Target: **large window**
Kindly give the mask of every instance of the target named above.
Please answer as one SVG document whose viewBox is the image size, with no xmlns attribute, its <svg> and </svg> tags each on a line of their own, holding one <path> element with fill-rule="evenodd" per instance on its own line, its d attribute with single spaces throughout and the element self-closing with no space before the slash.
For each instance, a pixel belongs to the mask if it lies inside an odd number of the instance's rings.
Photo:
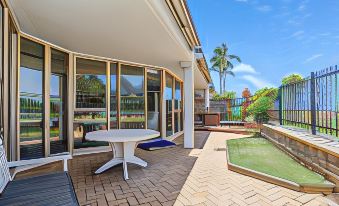
<svg viewBox="0 0 339 206">
<path fill-rule="evenodd" d="M 166 80 L 165 94 L 166 110 L 166 136 L 171 136 L 173 133 L 173 77 L 167 73 L 166 74 L 165 76 Z"/>
<path fill-rule="evenodd" d="M 120 94 L 121 92 L 120 107 L 121 113 L 120 122 L 121 120 L 120 126 L 122 129 L 127 128 L 145 128 L 145 120 L 144 87 L 144 69 L 141 67 L 137 67 L 122 65 L 121 67 Z"/>
<path fill-rule="evenodd" d="M 106 63 L 104 62 L 97 61 L 85 59 L 77 58 L 76 65 L 76 108 L 106 108 Z"/>
<path fill-rule="evenodd" d="M 118 128 L 117 115 L 117 64 L 115 63 L 111 63 L 110 66 L 110 129 L 116 129 Z"/>
<path fill-rule="evenodd" d="M 66 113 L 67 91 L 67 84 L 68 60 L 68 54 L 52 49 L 51 52 L 51 68 L 50 91 L 50 153 L 52 154 L 59 153 L 67 151 L 67 117 Z"/>
<path fill-rule="evenodd" d="M 107 129 L 106 106 L 106 62 L 97 61 L 80 58 L 76 58 L 76 106 L 74 114 L 74 148 L 80 148 L 85 147 L 107 145 L 106 143 L 86 141 L 85 137 L 88 132 L 99 130 L 103 130 Z"/>
<path fill-rule="evenodd" d="M 43 127 L 43 86 L 44 52 L 44 46 L 21 37 L 20 66 L 20 78 L 19 82 L 20 88 L 20 158 L 23 159 L 39 158 L 44 156 L 44 148 L 43 144 L 44 140 Z"/>
<path fill-rule="evenodd" d="M 157 130 L 155 131 L 160 131 L 160 106 L 161 82 L 161 72 L 157 70 L 147 69 L 147 125 L 148 129 Z"/>
</svg>

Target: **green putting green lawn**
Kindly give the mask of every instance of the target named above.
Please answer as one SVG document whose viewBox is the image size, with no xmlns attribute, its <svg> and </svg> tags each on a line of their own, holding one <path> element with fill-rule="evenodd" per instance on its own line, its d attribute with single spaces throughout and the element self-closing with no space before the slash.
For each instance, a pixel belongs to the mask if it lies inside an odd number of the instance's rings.
<svg viewBox="0 0 339 206">
<path fill-rule="evenodd" d="M 266 139 L 262 137 L 258 134 L 252 136 L 254 137 L 227 140 L 227 144 L 229 157 L 230 162 L 236 165 L 240 166 L 263 173 L 280 178 L 294 182 L 298 184 L 322 184 L 327 182 L 323 176 L 316 173 L 305 167 L 297 162 L 288 155 L 279 149 Z"/>
</svg>

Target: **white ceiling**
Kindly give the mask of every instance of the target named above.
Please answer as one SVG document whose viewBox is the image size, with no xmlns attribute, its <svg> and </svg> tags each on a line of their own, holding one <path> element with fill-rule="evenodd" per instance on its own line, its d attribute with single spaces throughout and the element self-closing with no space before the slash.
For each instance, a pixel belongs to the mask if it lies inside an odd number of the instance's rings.
<svg viewBox="0 0 339 206">
<path fill-rule="evenodd" d="M 179 61 L 187 61 L 191 60 L 191 53 L 185 40 L 165 1 L 163 0 L 28 0 L 8 0 L 11 6 L 22 31 L 33 36 L 37 37 L 59 46 L 76 52 L 152 65 L 161 66 L 171 69 L 176 74 L 183 79 L 183 71 L 179 65 Z M 205 84 L 199 80 L 195 85 Z M 199 70 L 200 77 L 196 80 L 201 79 L 202 76 Z"/>
</svg>

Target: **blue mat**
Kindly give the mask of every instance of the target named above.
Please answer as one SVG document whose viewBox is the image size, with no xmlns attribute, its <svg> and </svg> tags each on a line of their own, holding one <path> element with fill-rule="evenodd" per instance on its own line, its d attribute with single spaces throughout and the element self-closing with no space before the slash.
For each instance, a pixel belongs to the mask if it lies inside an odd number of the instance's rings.
<svg viewBox="0 0 339 206">
<path fill-rule="evenodd" d="M 155 140 L 148 142 L 138 144 L 138 146 L 137 147 L 144 150 L 148 150 L 148 151 L 161 149 L 166 148 L 175 147 L 176 145 L 176 144 L 170 141 L 165 140 L 161 139 L 156 139 L 158 140 Z"/>
</svg>

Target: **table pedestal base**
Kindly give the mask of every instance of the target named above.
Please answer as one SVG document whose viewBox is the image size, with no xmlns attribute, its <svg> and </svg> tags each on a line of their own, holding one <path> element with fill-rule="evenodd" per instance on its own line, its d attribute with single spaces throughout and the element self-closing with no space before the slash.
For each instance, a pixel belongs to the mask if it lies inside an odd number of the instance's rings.
<svg viewBox="0 0 339 206">
<path fill-rule="evenodd" d="M 101 173 L 114 166 L 118 164 L 123 164 L 124 178 L 126 180 L 130 178 L 128 176 L 127 163 L 131 163 L 139 165 L 145 167 L 147 166 L 147 162 L 135 156 L 134 154 L 136 142 L 126 142 L 120 143 L 111 143 L 110 144 L 112 148 L 113 155 L 113 159 L 109 161 L 95 171 L 95 175 Z"/>
</svg>

